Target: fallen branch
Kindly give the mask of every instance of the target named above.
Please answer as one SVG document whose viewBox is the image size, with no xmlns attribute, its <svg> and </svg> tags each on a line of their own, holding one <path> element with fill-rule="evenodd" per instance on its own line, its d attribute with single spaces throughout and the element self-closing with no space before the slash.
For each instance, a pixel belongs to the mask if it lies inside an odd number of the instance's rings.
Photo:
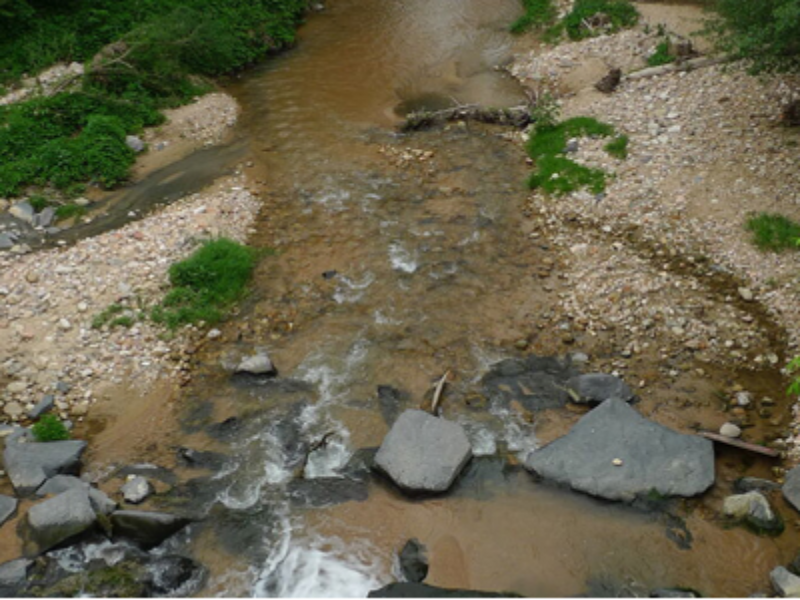
<svg viewBox="0 0 800 600">
<path fill-rule="evenodd" d="M 726 58 L 700 57 L 694 59 L 648 68 L 633 72 L 623 78 L 633 80 L 656 76 L 671 72 L 684 71 L 689 71 L 707 67 L 726 62 Z"/>
<path fill-rule="evenodd" d="M 432 401 L 431 412 L 434 415 L 436 415 L 438 404 L 440 400 L 446 381 L 450 374 L 450 370 L 447 370 L 437 384 L 434 393 Z"/>
<path fill-rule="evenodd" d="M 735 447 L 764 455 L 769 457 L 776 458 L 780 456 L 780 453 L 776 450 L 763 446 L 750 443 L 734 438 L 729 437 L 716 433 L 704 431 L 699 431 L 698 435 L 716 442 L 723 443 Z"/>
<path fill-rule="evenodd" d="M 458 121 L 475 121 L 489 124 L 493 124 L 523 128 L 531 122 L 530 110 L 528 106 L 519 106 L 508 108 L 487 108 L 474 104 L 469 105 L 461 105 L 447 109 L 435 111 L 419 111 L 409 114 L 399 128 L 401 132 L 417 131 L 427 129 L 447 122 Z"/>
</svg>

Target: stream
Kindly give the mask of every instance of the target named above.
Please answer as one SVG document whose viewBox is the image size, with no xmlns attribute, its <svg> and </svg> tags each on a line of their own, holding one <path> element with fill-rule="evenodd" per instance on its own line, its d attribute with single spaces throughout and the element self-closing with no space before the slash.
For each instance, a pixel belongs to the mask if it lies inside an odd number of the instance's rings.
<svg viewBox="0 0 800 600">
<path fill-rule="evenodd" d="M 518 465 L 528 452 L 568 430 L 580 414 L 560 408 L 533 415 L 485 399 L 479 382 L 494 362 L 532 352 L 546 357 L 582 352 L 583 347 L 565 347 L 557 334 L 532 337 L 537 319 L 557 303 L 557 289 L 543 284 L 534 269 L 553 262 L 554 249 L 541 240 L 531 243 L 524 217 L 528 164 L 507 129 L 458 122 L 436 130 L 401 137 L 394 128 L 408 110 L 474 103 L 509 107 L 525 102 L 522 90 L 499 70 L 515 50 L 507 25 L 520 13 L 519 0 L 333 0 L 301 29 L 297 47 L 253 69 L 227 86 L 243 107 L 235 158 L 245 154 L 255 164 L 248 174 L 265 202 L 250 244 L 275 250 L 257 269 L 253 290 L 226 327 L 224 339 L 237 341 L 203 348 L 193 380 L 184 393 L 181 444 L 226 456 L 219 466 L 199 475 L 188 469 L 163 503 L 204 517 L 168 542 L 168 549 L 190 554 L 211 570 L 201 596 L 359 597 L 398 578 L 396 552 L 413 536 L 427 547 L 431 568 L 425 583 L 445 587 L 512 592 L 526 596 L 647 595 L 656 588 L 689 587 L 709 596 L 743 596 L 765 590 L 769 570 L 792 559 L 797 533 L 786 505 L 787 533 L 775 539 L 724 526 L 716 515 L 735 475 L 768 475 L 772 463 L 717 448 L 718 484 L 701 499 L 633 506 L 604 502 L 536 481 Z M 407 498 L 365 466 L 401 410 L 420 406 L 445 371 L 452 372 L 442 402 L 442 415 L 465 426 L 476 456 L 451 493 L 433 498 Z M 776 372 L 733 373 L 706 367 L 710 375 L 691 389 L 706 401 L 695 414 L 718 414 L 713 391 L 734 379 L 760 394 L 781 395 Z M 257 348 L 265 348 L 280 372 L 276 379 L 233 377 L 224 367 Z M 645 409 L 664 403 L 673 391 L 657 387 L 642 394 Z M 662 408 L 665 424 L 685 423 L 679 409 Z"/>
</svg>

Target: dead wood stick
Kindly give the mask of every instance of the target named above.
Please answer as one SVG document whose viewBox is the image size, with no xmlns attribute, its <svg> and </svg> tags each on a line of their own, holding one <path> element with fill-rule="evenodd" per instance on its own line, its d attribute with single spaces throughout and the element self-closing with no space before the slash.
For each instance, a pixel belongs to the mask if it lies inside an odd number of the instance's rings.
<svg viewBox="0 0 800 600">
<path fill-rule="evenodd" d="M 432 414 L 436 414 L 437 407 L 441 397 L 446 381 L 450 373 L 448 369 L 438 382 L 435 389 L 432 401 L 432 405 L 431 410 Z"/>
</svg>

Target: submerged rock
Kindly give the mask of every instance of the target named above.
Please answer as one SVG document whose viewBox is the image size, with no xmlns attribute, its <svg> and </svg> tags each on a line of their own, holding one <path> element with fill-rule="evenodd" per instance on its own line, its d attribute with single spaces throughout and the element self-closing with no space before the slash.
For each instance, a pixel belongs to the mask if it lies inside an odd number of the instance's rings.
<svg viewBox="0 0 800 600">
<path fill-rule="evenodd" d="M 523 359 L 508 359 L 493 365 L 482 381 L 484 395 L 492 401 L 507 405 L 516 400 L 528 411 L 535 411 L 548 408 L 555 408 L 564 406 L 570 398 L 565 386 L 568 381 L 579 374 L 569 358 L 563 359 L 555 357 L 539 357 L 531 355 Z"/>
<path fill-rule="evenodd" d="M 41 553 L 85 531 L 94 525 L 96 519 L 96 515 L 89 499 L 88 491 L 83 489 L 72 489 L 35 505 L 28 511 L 27 518 L 29 540 L 34 545 L 28 544 L 26 553 L 30 555 Z"/>
<path fill-rule="evenodd" d="M 111 514 L 111 523 L 114 536 L 126 538 L 136 542 L 146 549 L 154 547 L 160 544 L 166 539 L 187 525 L 190 519 L 172 514 L 146 511 L 120 510 Z"/>
<path fill-rule="evenodd" d="M 631 501 L 654 491 L 662 496 L 694 496 L 708 489 L 714 482 L 714 456 L 712 442 L 701 437 L 681 434 L 644 418 L 622 400 L 611 399 L 606 401 L 583 417 L 568 434 L 530 454 L 525 464 L 526 468 L 544 477 L 569 486 L 576 490 L 611 500 Z"/>
<path fill-rule="evenodd" d="M 406 582 L 398 582 L 389 584 L 377 590 L 369 592 L 368 597 L 373 598 L 467 598 L 490 597 L 521 597 L 516 595 L 505 592 L 487 592 L 468 590 L 440 588 L 422 583 Z"/>
<path fill-rule="evenodd" d="M 399 487 L 408 492 L 443 492 L 450 488 L 458 475 L 472 456 L 472 450 L 464 429 L 459 424 L 436 417 L 420 410 L 409 410 L 402 413 L 394 424 L 384 440 L 375 458 L 375 466 L 387 474 Z"/>
<path fill-rule="evenodd" d="M 574 402 L 584 404 L 598 404 L 606 400 L 613 398 L 628 402 L 633 399 L 634 395 L 629 386 L 621 379 L 613 375 L 600 373 L 592 373 L 577 376 L 570 379 L 566 386 L 570 393 L 571 398 Z"/>
</svg>

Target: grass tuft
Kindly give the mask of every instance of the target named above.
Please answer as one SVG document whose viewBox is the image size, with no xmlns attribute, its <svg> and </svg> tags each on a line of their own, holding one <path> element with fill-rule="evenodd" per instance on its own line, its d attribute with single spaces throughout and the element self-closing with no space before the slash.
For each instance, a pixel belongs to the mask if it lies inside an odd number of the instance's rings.
<svg viewBox="0 0 800 600">
<path fill-rule="evenodd" d="M 556 8 L 552 0 L 522 0 L 525 12 L 522 16 L 512 23 L 509 30 L 514 34 L 519 34 L 526 31 L 540 29 L 548 25 L 554 21 L 557 15 Z"/>
<path fill-rule="evenodd" d="M 749 218 L 745 228 L 753 233 L 753 243 L 760 249 L 766 251 L 780 252 L 789 249 L 798 249 L 798 240 L 800 240 L 800 225 L 784 216 L 779 214 L 760 213 Z"/>
<path fill-rule="evenodd" d="M 629 140 L 625 134 L 618 136 L 612 141 L 606 144 L 604 148 L 608 154 L 616 158 L 621 159 L 627 158 L 628 154 L 627 148 Z"/>
<path fill-rule="evenodd" d="M 674 62 L 675 57 L 670 54 L 669 49 L 669 42 L 665 40 L 657 44 L 655 51 L 647 59 L 648 66 L 652 67 L 659 66 Z"/>
<path fill-rule="evenodd" d="M 627 0 L 576 0 L 572 10 L 563 20 L 563 26 L 570 39 L 579 40 L 605 33 L 614 33 L 620 29 L 634 26 L 638 20 L 639 15 L 632 3 Z M 594 21 L 598 21 L 597 25 L 593 27 L 587 27 L 587 23 L 591 24 Z"/>
<path fill-rule="evenodd" d="M 40 442 L 44 442 L 68 440 L 70 435 L 68 430 L 58 417 L 52 414 L 44 414 L 32 427 L 32 431 L 36 440 Z"/>
</svg>

